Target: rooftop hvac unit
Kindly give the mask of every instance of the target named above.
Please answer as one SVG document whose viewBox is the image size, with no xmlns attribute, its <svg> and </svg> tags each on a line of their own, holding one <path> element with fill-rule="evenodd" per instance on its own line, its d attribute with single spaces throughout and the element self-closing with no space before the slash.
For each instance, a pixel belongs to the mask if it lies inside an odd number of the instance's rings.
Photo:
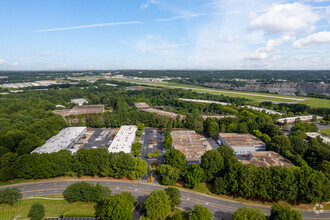
<svg viewBox="0 0 330 220">
<path fill-rule="evenodd" d="M 268 152 L 268 156 L 271 156 L 270 152 L 269 154 Z"/>
<path fill-rule="evenodd" d="M 263 161 L 266 161 L 265 158 L 262 158 Z"/>
<path fill-rule="evenodd" d="M 282 162 L 279 162 L 280 165 L 282 165 Z"/>
</svg>

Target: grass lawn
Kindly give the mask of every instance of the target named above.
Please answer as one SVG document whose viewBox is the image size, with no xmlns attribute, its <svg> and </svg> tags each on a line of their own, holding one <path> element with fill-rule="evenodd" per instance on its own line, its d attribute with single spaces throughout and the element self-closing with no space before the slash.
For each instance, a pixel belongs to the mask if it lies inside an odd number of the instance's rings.
<svg viewBox="0 0 330 220">
<path fill-rule="evenodd" d="M 308 105 L 312 107 L 319 108 L 330 108 L 330 100 L 324 99 L 312 98 L 310 98 L 305 100 L 298 103 L 303 104 L 304 104 Z"/>
<path fill-rule="evenodd" d="M 73 203 L 69 203 L 64 200 L 57 200 L 35 199 L 24 199 L 19 201 L 16 205 L 12 206 L 5 204 L 0 204 L 0 220 L 7 220 L 14 219 L 15 216 L 20 216 L 16 219 L 26 219 L 31 206 L 35 203 L 39 203 L 45 206 L 45 217 L 59 217 L 60 215 L 64 215 L 67 217 L 77 217 L 81 216 L 86 217 L 95 217 L 95 211 L 94 207 L 97 203 L 85 203 L 81 202 Z"/>
<path fill-rule="evenodd" d="M 327 136 L 330 136 L 330 128 L 325 128 L 327 129 L 320 129 L 320 133 Z"/>
</svg>

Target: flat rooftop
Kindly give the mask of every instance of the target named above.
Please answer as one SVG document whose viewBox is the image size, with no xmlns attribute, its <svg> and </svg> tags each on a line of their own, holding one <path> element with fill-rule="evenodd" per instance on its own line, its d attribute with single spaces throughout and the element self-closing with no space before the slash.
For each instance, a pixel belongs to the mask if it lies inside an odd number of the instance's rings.
<svg viewBox="0 0 330 220">
<path fill-rule="evenodd" d="M 145 102 L 137 102 L 139 103 L 134 103 L 134 104 L 138 109 L 145 108 L 150 108 L 150 106 Z"/>
<path fill-rule="evenodd" d="M 289 160 L 283 157 L 279 154 L 273 151 L 257 151 L 255 152 L 251 152 L 249 155 L 249 160 L 243 160 L 242 163 L 245 164 L 251 164 L 257 166 L 268 166 L 266 167 L 275 166 L 284 166 L 291 167 L 295 165 Z"/>
<path fill-rule="evenodd" d="M 159 115 L 166 116 L 174 119 L 179 115 L 181 119 L 183 119 L 187 116 L 184 115 L 171 112 L 157 109 L 151 108 L 147 108 L 149 109 L 141 109 L 139 110 L 151 113 L 155 113 Z"/>
<path fill-rule="evenodd" d="M 238 116 L 232 115 L 222 115 L 216 114 L 214 115 L 200 115 L 200 117 L 204 120 L 206 120 L 208 118 L 214 118 L 219 119 L 231 117 L 229 118 L 235 118 Z"/>
<path fill-rule="evenodd" d="M 63 129 L 56 135 L 47 140 L 46 143 L 32 151 L 31 153 L 50 153 L 57 152 L 64 149 L 67 149 L 74 141 L 85 133 L 87 129 L 86 127 L 68 127 Z"/>
<path fill-rule="evenodd" d="M 80 98 L 76 99 L 71 99 L 71 103 L 80 104 L 78 105 L 83 105 L 84 103 L 88 103 L 88 101 L 83 98 Z"/>
<path fill-rule="evenodd" d="M 54 109 L 53 113 L 61 115 L 65 117 L 66 116 L 74 115 L 87 114 L 99 113 L 103 113 L 105 112 L 104 107 L 104 105 L 86 105 L 82 106 L 75 106 L 71 109 L 55 110 Z"/>
<path fill-rule="evenodd" d="M 277 121 L 279 123 L 285 123 L 285 121 L 288 123 L 294 123 L 298 118 L 302 121 L 312 121 L 314 116 L 315 115 L 308 115 L 306 116 L 300 116 L 292 117 L 282 118 Z M 322 120 L 324 118 L 320 116 L 316 116 L 317 121 L 318 120 Z"/>
<path fill-rule="evenodd" d="M 151 87 L 141 86 L 130 86 L 125 88 L 128 90 L 136 90 L 151 89 L 160 89 L 158 88 Z"/>
<path fill-rule="evenodd" d="M 205 100 L 191 99 L 179 98 L 179 100 L 186 101 L 201 103 L 205 103 L 210 104 L 214 103 L 214 104 L 229 105 L 231 104 L 229 103 L 221 102 L 217 101 Z"/>
<path fill-rule="evenodd" d="M 242 107 L 246 107 L 257 111 L 263 112 L 263 111 L 268 114 L 276 114 L 283 115 L 282 113 L 272 110 L 264 108 L 257 107 L 248 105 Z"/>
<path fill-rule="evenodd" d="M 136 134 L 136 132 L 138 129 L 138 127 L 134 125 L 128 125 L 126 126 L 121 126 L 114 139 L 111 144 L 109 148 L 108 147 L 109 152 L 120 152 L 122 151 L 126 153 L 130 153 L 131 151 L 132 143 L 134 143 Z"/>
<path fill-rule="evenodd" d="M 319 135 L 323 140 L 323 142 L 329 144 L 330 142 L 330 137 L 320 134 L 322 133 L 316 132 L 307 132 L 306 134 L 308 138 L 317 138 Z"/>
<path fill-rule="evenodd" d="M 250 134 L 229 133 L 228 133 L 220 133 L 219 135 L 221 136 L 230 147 L 250 147 L 255 146 L 266 145 L 265 143 L 256 137 Z"/>
<path fill-rule="evenodd" d="M 181 151 L 186 157 L 187 162 L 188 161 L 200 161 L 203 154 L 207 151 L 212 149 L 212 148 L 206 139 L 192 130 L 180 129 L 172 129 L 171 134 L 173 139 L 173 143 L 174 149 Z"/>
</svg>

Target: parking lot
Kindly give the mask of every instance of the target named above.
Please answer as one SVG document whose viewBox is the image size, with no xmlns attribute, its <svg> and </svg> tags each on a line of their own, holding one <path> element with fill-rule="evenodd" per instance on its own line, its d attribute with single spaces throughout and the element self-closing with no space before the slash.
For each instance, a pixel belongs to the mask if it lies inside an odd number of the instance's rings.
<svg viewBox="0 0 330 220">
<path fill-rule="evenodd" d="M 88 129 L 87 133 L 86 134 L 87 137 L 88 139 L 84 145 L 83 144 L 83 148 L 87 149 L 98 148 L 108 148 L 110 144 L 114 138 L 115 132 L 116 134 L 116 129 L 104 128 L 101 128 L 97 129 Z M 84 140 L 84 136 L 81 140 L 82 141 Z M 88 137 L 90 135 L 91 135 L 89 138 Z"/>
<path fill-rule="evenodd" d="M 153 153 L 155 149 L 159 151 L 159 155 L 157 157 L 157 161 L 160 165 L 164 162 L 163 153 L 164 155 L 165 151 L 163 147 L 164 138 L 164 134 L 158 129 L 152 128 L 145 128 L 143 131 L 142 137 L 141 138 L 142 142 L 141 153 L 141 158 L 146 161 L 150 164 L 155 160 L 149 160 L 148 156 L 148 153 Z"/>
</svg>

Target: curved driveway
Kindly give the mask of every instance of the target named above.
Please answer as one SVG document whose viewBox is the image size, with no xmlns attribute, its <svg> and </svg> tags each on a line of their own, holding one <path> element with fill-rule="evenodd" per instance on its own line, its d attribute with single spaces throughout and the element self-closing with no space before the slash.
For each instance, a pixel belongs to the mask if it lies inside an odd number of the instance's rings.
<svg viewBox="0 0 330 220">
<path fill-rule="evenodd" d="M 180 189 L 181 193 L 181 203 L 180 208 L 187 210 L 191 209 L 195 205 L 202 205 L 208 208 L 214 215 L 216 219 L 230 219 L 233 212 L 237 209 L 248 205 L 260 208 L 267 212 L 269 215 L 270 208 L 261 206 L 252 205 L 224 199 L 190 191 Z M 23 197 L 28 197 L 45 195 L 62 194 L 68 185 L 78 182 L 77 180 L 68 181 L 46 182 L 36 182 L 4 186 L 0 187 L 0 189 L 16 187 L 21 190 Z M 145 200 L 150 192 L 157 189 L 164 189 L 164 186 L 145 184 L 134 182 L 127 182 L 107 180 L 92 181 L 88 180 L 80 180 L 95 184 L 98 183 L 107 186 L 111 189 L 113 194 L 124 192 L 131 192 L 137 199 L 140 204 Z M 330 219 L 330 213 L 324 213 L 317 217 L 313 211 L 300 211 L 304 214 L 304 219 Z"/>
</svg>

